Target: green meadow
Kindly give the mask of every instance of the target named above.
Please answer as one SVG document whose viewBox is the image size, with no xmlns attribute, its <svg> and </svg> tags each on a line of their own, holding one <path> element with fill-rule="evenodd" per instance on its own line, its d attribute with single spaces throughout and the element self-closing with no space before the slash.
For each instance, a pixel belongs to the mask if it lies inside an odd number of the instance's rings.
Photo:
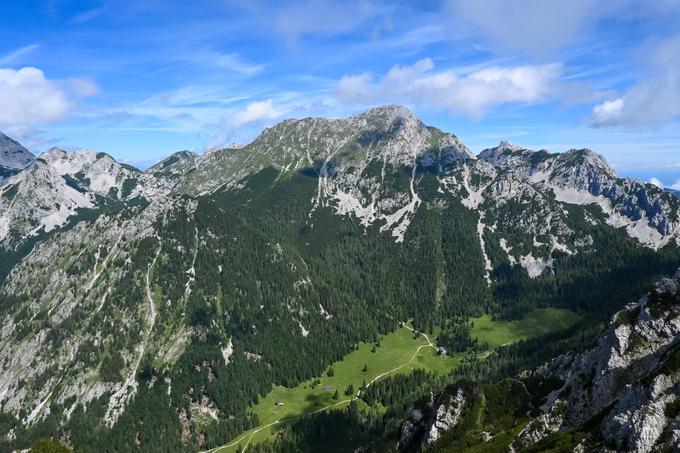
<svg viewBox="0 0 680 453">
<path fill-rule="evenodd" d="M 381 337 L 380 346 L 369 343 L 360 343 L 355 350 L 333 365 L 320 377 L 304 382 L 293 388 L 277 386 L 251 409 L 258 415 L 260 426 L 244 433 L 230 443 L 212 451 L 223 453 L 238 451 L 251 443 L 258 443 L 274 435 L 278 426 L 314 412 L 347 406 L 357 394 L 364 382 L 370 385 L 372 381 L 398 373 L 408 373 L 417 368 L 445 374 L 460 364 L 463 354 L 440 356 L 433 345 L 436 341 L 434 336 L 416 335 L 407 327 L 399 327 L 396 331 Z M 567 328 L 577 321 L 579 316 L 571 311 L 547 308 L 533 310 L 524 319 L 517 321 L 494 321 L 487 315 L 473 319 L 472 337 L 487 343 L 493 348 Z M 345 392 L 351 383 L 354 388 L 353 394 L 346 396 Z M 337 389 L 338 399 L 333 397 Z M 333 372 L 328 375 L 331 367 Z"/>
<path fill-rule="evenodd" d="M 492 348 L 507 345 L 518 341 L 536 337 L 557 331 L 563 330 L 571 326 L 579 319 L 579 315 L 569 310 L 552 308 L 533 309 L 523 319 L 515 321 L 494 321 L 487 315 L 472 319 L 473 325 L 470 336 L 477 339 L 480 343 L 486 342 Z"/>
</svg>

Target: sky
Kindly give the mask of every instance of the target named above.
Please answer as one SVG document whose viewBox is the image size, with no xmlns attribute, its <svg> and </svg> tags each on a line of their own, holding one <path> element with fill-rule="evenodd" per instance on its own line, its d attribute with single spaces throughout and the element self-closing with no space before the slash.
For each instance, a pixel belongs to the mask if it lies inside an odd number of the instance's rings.
<svg viewBox="0 0 680 453">
<path fill-rule="evenodd" d="M 263 1 L 215 0 L 185 1 L 163 0 L 0 0 L 0 129 L 38 153 L 52 147 L 105 151 L 119 160 L 143 168 L 178 150 L 189 149 L 200 153 L 208 149 L 252 140 L 262 129 L 285 118 L 315 116 L 340 117 L 361 112 L 371 106 L 396 103 L 406 105 L 427 124 L 458 135 L 475 153 L 506 140 L 526 147 L 557 152 L 587 147 L 603 154 L 618 173 L 680 190 L 680 0 L 443 0 L 437 1 L 325 0 Z"/>
</svg>

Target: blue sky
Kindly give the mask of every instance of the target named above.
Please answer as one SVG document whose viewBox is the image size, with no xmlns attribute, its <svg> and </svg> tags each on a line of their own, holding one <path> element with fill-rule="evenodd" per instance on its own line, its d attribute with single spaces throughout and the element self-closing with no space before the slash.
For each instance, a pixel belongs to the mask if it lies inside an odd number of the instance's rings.
<svg viewBox="0 0 680 453">
<path fill-rule="evenodd" d="M 515 0 L 459 0 L 386 2 L 379 0 L 313 0 L 282 2 L 222 0 L 184 1 L 50 0 L 0 1 L 0 129 L 38 152 L 55 145 L 68 149 L 82 147 L 108 152 L 122 161 L 143 167 L 179 149 L 202 151 L 211 147 L 252 140 L 262 128 L 288 117 L 349 115 L 383 103 L 404 103 L 427 123 L 455 133 L 476 152 L 506 139 L 526 147 L 559 151 L 586 146 L 604 154 L 620 174 L 680 186 L 680 0 Z"/>
</svg>

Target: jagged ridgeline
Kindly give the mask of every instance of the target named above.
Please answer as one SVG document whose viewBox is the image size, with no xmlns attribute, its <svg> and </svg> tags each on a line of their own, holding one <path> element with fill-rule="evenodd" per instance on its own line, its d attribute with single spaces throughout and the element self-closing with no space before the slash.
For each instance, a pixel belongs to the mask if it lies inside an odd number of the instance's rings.
<svg viewBox="0 0 680 453">
<path fill-rule="evenodd" d="M 241 148 L 217 150 L 200 156 L 183 150 L 143 172 L 119 163 L 105 153 L 51 151 L 11 162 L 0 181 L 0 408 L 0 449 L 23 448 L 42 437 L 54 435 L 85 451 L 192 451 L 220 446 L 260 423 L 250 406 L 269 392 L 274 384 L 292 386 L 322 373 L 332 363 L 348 355 L 361 340 L 374 340 L 408 319 L 420 331 L 433 332 L 452 350 L 466 350 L 470 340 L 468 319 L 489 313 L 499 320 L 519 319 L 538 307 L 566 308 L 582 316 L 582 329 L 591 329 L 680 263 L 680 203 L 674 195 L 647 184 L 617 177 L 602 157 L 586 149 L 559 154 L 525 150 L 507 143 L 476 156 L 455 136 L 427 126 L 402 107 L 387 106 L 345 119 L 288 120 L 264 131 L 255 141 Z M 548 345 L 539 339 L 527 347 L 537 358 Z M 13 157 L 20 145 L 10 142 Z"/>
</svg>

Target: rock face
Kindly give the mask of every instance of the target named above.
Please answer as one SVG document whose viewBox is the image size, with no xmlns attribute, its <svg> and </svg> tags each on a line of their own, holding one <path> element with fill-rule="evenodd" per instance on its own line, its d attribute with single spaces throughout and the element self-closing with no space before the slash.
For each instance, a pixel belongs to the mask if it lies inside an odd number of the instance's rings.
<svg viewBox="0 0 680 453">
<path fill-rule="evenodd" d="M 434 412 L 434 416 L 426 433 L 423 444 L 427 446 L 437 441 L 443 434 L 456 427 L 460 419 L 460 417 L 466 403 L 463 390 L 459 388 L 455 395 L 449 396 L 442 401 L 439 401 Z"/>
<path fill-rule="evenodd" d="M 600 338 L 596 347 L 581 354 L 560 356 L 534 372 L 537 377 L 561 379 L 564 385 L 553 393 L 547 404 L 542 407 L 543 414 L 529 423 L 518 439 L 519 443 L 535 442 L 551 432 L 579 427 L 596 416 L 603 416 L 599 432 L 606 445 L 614 446 L 618 451 L 652 452 L 659 443 L 678 449 L 677 438 L 678 396 L 680 392 L 680 270 L 673 278 L 660 281 L 651 293 L 613 316 L 609 330 Z"/>
</svg>

